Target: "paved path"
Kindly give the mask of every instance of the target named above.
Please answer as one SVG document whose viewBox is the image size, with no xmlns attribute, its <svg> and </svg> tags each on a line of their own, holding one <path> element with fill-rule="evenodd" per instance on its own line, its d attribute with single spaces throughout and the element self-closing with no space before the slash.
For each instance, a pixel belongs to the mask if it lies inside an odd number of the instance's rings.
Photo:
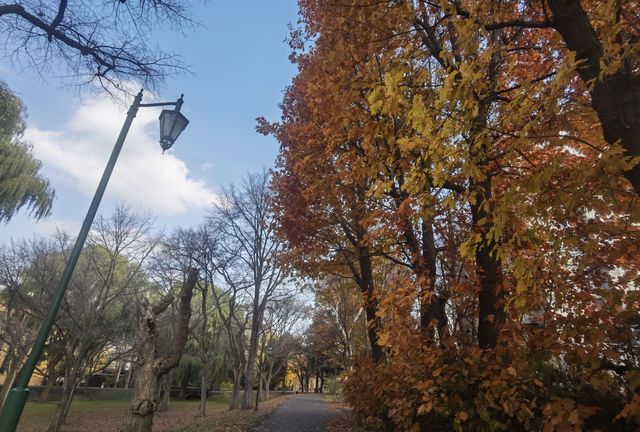
<svg viewBox="0 0 640 432">
<path fill-rule="evenodd" d="M 302 394 L 292 396 L 289 400 L 266 419 L 256 432 L 326 432 L 325 426 L 329 419 L 336 415 L 336 411 L 332 410 L 323 400 L 323 394 Z"/>
</svg>

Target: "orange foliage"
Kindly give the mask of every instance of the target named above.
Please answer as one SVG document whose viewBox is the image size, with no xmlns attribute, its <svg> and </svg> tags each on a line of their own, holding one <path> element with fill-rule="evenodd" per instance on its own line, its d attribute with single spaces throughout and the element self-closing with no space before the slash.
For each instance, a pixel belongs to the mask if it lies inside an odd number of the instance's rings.
<svg viewBox="0 0 640 432">
<path fill-rule="evenodd" d="M 636 178 L 640 141 L 631 130 L 640 116 L 639 52 L 640 6 L 636 1 L 595 0 L 497 1 L 351 1 L 300 0 L 301 27 L 291 33 L 292 58 L 300 70 L 285 95 L 282 120 L 274 125 L 261 120 L 259 130 L 276 135 L 281 147 L 274 184 L 280 235 L 288 242 L 287 260 L 309 277 L 348 273 L 360 287 L 369 327 L 369 343 L 374 349 L 374 361 L 363 357 L 346 382 L 346 395 L 361 423 L 371 430 L 636 430 L 640 425 L 639 257 L 640 225 Z M 576 50 L 570 31 L 584 24 L 598 43 L 591 54 Z M 613 84 L 627 88 L 629 97 L 602 96 Z"/>
</svg>

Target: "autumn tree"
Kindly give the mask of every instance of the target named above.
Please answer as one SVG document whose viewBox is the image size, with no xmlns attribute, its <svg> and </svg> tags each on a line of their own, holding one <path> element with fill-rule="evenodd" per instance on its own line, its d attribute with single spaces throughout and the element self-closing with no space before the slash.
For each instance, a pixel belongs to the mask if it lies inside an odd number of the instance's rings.
<svg viewBox="0 0 640 432">
<path fill-rule="evenodd" d="M 597 21 L 594 31 L 612 51 L 599 62 L 601 80 L 623 63 L 612 60 L 626 57 L 633 64 L 633 38 L 626 40 L 623 29 L 635 20 L 635 3 L 591 2 L 582 12 L 562 15 L 562 6 L 579 12 L 584 2 L 441 2 L 392 2 L 339 4 L 301 1 L 301 27 L 291 34 L 292 58 L 300 70 L 285 94 L 282 120 L 276 124 L 260 123 L 261 130 L 275 134 L 281 145 L 275 184 L 280 231 L 293 251 L 292 265 L 317 277 L 346 268 L 359 270 L 345 259 L 346 245 L 366 252 L 372 270 L 387 277 L 375 280 L 384 290 L 377 290 L 374 317 L 385 325 L 373 327 L 373 340 L 385 354 L 385 361 L 360 362 L 348 381 L 347 395 L 356 413 L 372 429 L 427 430 L 431 427 L 516 429 L 624 427 L 639 405 L 634 383 L 636 360 L 629 352 L 636 325 L 624 311 L 635 310 L 636 248 L 638 211 L 633 192 L 619 177 L 632 166 L 622 147 L 602 135 L 594 88 L 577 79 L 583 64 L 563 46 L 560 20 Z M 386 264 L 395 268 L 390 272 L 380 271 Z"/>
</svg>

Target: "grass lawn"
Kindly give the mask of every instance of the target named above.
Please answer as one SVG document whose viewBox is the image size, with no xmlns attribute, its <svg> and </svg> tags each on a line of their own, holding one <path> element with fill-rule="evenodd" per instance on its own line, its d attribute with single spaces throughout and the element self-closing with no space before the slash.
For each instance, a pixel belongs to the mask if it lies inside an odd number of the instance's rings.
<svg viewBox="0 0 640 432">
<path fill-rule="evenodd" d="M 199 401 L 195 400 L 183 401 L 171 401 L 169 411 L 157 414 L 154 418 L 153 432 L 240 432 L 249 430 L 258 423 L 261 417 L 269 413 L 287 399 L 277 394 L 273 394 L 271 400 L 262 404 L 260 411 L 228 411 L 228 403 L 224 400 L 207 400 L 207 416 L 203 418 L 198 416 Z M 120 400 L 105 400 L 97 401 L 77 400 L 72 403 L 66 424 L 63 428 L 63 432 L 115 432 L 119 431 L 127 415 L 128 402 Z M 45 432 L 56 407 L 56 402 L 41 403 L 37 402 L 30 402 L 26 405 L 17 432 Z"/>
</svg>

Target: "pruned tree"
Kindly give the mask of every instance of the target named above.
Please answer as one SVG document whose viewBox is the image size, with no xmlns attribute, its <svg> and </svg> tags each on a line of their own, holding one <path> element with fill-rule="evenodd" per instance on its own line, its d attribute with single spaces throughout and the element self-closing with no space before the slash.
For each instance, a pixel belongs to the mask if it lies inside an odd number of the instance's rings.
<svg viewBox="0 0 640 432">
<path fill-rule="evenodd" d="M 191 300 L 194 288 L 198 280 L 199 272 L 196 268 L 188 268 L 186 272 L 185 279 L 180 292 L 178 320 L 175 324 L 176 328 L 170 352 L 166 355 L 160 355 L 158 351 L 157 339 L 158 335 L 156 323 L 159 315 L 163 313 L 174 300 L 174 296 L 170 293 L 154 304 L 144 297 L 139 304 L 137 358 L 136 363 L 137 369 L 132 400 L 130 406 L 128 418 L 122 430 L 124 432 L 150 432 L 152 428 L 153 416 L 157 406 L 159 385 L 162 377 L 178 365 L 189 334 L 189 322 L 191 315 Z"/>
</svg>

